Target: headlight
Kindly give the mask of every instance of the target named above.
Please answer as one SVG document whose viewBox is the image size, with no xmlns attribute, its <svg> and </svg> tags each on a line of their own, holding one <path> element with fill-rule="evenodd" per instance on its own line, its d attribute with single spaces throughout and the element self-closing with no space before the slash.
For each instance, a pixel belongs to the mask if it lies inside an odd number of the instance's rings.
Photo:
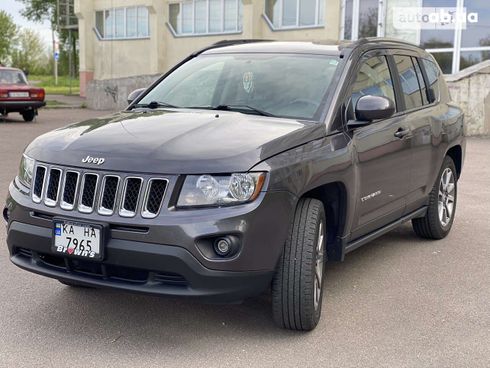
<svg viewBox="0 0 490 368">
<path fill-rule="evenodd" d="M 33 174 L 34 166 L 35 161 L 29 157 L 24 154 L 23 154 L 20 165 L 19 170 L 18 178 L 21 183 L 26 186 L 30 188 L 32 183 Z"/>
<path fill-rule="evenodd" d="M 259 194 L 262 188 L 265 178 L 265 173 L 237 173 L 229 175 L 191 175 L 187 176 L 180 194 L 177 205 L 178 207 L 199 206 L 217 206 L 238 204 L 254 200 Z"/>
</svg>

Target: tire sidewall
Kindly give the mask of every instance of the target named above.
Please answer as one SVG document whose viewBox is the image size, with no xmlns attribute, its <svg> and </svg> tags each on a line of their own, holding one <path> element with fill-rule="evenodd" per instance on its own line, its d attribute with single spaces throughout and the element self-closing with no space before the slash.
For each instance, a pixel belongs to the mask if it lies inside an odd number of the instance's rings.
<svg viewBox="0 0 490 368">
<path fill-rule="evenodd" d="M 444 237 L 448 234 L 451 229 L 455 217 L 457 206 L 457 201 L 458 187 L 457 183 L 458 179 L 457 173 L 455 165 L 453 161 L 450 157 L 446 156 L 446 158 L 444 159 L 442 167 L 438 175 L 436 183 L 434 187 L 434 193 L 435 199 L 433 208 L 428 209 L 433 212 L 432 213 L 436 220 L 437 228 L 438 232 Z M 438 196 L 439 188 L 442 176 L 444 171 L 449 168 L 451 170 L 454 177 L 455 188 L 454 191 L 454 203 L 453 212 L 451 218 L 449 222 L 446 226 L 443 226 L 439 218 L 438 207 Z"/>
</svg>

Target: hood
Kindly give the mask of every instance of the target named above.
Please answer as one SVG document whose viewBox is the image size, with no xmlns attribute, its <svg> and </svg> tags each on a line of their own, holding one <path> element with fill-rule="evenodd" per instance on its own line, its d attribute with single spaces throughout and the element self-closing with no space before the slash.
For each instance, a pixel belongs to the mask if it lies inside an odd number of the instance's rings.
<svg viewBox="0 0 490 368">
<path fill-rule="evenodd" d="M 166 111 L 156 111 L 122 112 L 111 116 L 81 122 L 50 132 L 39 137 L 27 147 L 26 154 L 39 161 L 67 166 L 128 172 L 171 174 L 228 173 L 247 171 L 259 162 L 280 152 L 323 136 L 325 131 L 323 124 L 308 123 L 292 120 L 257 116 L 233 112 L 220 112 L 204 110 Z M 81 162 L 88 156 L 105 159 L 101 165 Z"/>
</svg>

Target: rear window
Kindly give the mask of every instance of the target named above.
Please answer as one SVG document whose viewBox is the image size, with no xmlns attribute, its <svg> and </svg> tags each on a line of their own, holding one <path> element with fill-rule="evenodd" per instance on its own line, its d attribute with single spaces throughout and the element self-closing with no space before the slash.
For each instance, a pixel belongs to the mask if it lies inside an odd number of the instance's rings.
<svg viewBox="0 0 490 368">
<path fill-rule="evenodd" d="M 418 81 L 421 88 L 421 92 L 423 104 L 425 105 L 429 104 L 427 93 L 426 85 L 423 76 L 419 62 L 416 57 L 412 57 L 412 61 L 415 67 L 416 72 Z"/>
<path fill-rule="evenodd" d="M 440 71 L 438 67 L 433 61 L 426 59 L 421 59 L 425 69 L 428 78 L 428 82 L 430 87 L 433 90 L 436 101 L 439 100 L 440 92 L 439 84 L 438 80 L 440 77 Z"/>
<path fill-rule="evenodd" d="M 421 88 L 414 65 L 410 56 L 395 55 L 394 58 L 400 78 L 405 104 L 407 110 L 423 106 L 423 104 Z"/>
<path fill-rule="evenodd" d="M 27 84 L 27 81 L 23 72 L 19 70 L 0 70 L 0 84 Z"/>
</svg>

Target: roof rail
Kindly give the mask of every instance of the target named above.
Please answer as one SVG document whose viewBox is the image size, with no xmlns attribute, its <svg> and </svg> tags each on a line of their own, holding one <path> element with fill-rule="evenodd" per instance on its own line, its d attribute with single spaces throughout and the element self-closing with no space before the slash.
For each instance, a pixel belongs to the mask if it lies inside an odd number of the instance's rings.
<svg viewBox="0 0 490 368">
<path fill-rule="evenodd" d="M 364 37 L 352 43 L 355 45 L 362 45 L 367 43 L 376 42 L 387 42 L 400 44 L 419 47 L 420 48 L 419 46 L 410 42 L 405 41 L 401 39 L 386 37 Z"/>
<path fill-rule="evenodd" d="M 261 39 L 238 39 L 234 40 L 222 40 L 208 46 L 197 51 L 191 55 L 196 56 L 206 51 L 217 48 L 236 45 L 251 43 L 266 42 L 272 42 L 275 40 Z"/>
</svg>

